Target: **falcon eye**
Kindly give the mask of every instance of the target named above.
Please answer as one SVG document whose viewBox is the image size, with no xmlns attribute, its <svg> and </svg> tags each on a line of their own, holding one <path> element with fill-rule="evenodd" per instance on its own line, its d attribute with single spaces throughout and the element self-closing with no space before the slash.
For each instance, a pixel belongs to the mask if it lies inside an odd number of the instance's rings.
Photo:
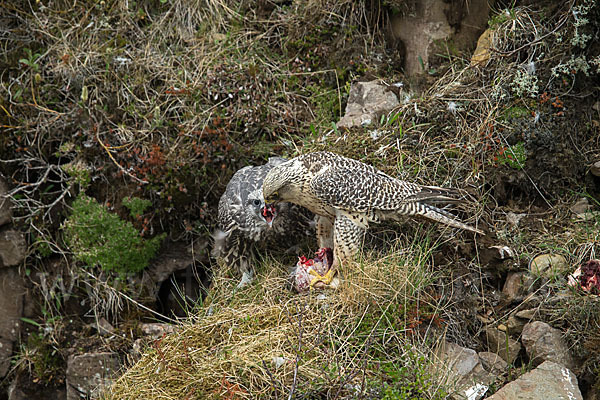
<svg viewBox="0 0 600 400">
<path fill-rule="evenodd" d="M 259 206 L 261 205 L 261 201 L 259 199 L 255 199 L 254 198 L 253 203 L 255 206 Z"/>
</svg>

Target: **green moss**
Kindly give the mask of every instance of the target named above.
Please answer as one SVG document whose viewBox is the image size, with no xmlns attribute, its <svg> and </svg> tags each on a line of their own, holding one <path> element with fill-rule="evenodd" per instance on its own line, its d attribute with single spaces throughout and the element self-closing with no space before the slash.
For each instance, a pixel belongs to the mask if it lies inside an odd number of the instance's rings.
<svg viewBox="0 0 600 400">
<path fill-rule="evenodd" d="M 494 29 L 498 27 L 510 19 L 514 19 L 515 17 L 514 10 L 511 10 L 505 9 L 492 16 L 488 21 L 488 25 L 490 29 Z"/>
<path fill-rule="evenodd" d="M 80 161 L 74 161 L 70 163 L 62 165 L 61 168 L 69 175 L 73 182 L 79 184 L 81 188 L 88 188 L 91 179 L 89 170 L 87 166 L 83 161 L 79 160 Z"/>
<path fill-rule="evenodd" d="M 130 215 L 134 218 L 136 218 L 144 213 L 145 210 L 152 205 L 152 202 L 149 200 L 136 197 L 126 197 L 122 199 L 122 203 L 125 207 L 129 209 Z"/>
<path fill-rule="evenodd" d="M 527 108 L 520 106 L 515 106 L 517 105 L 506 108 L 502 113 L 502 116 L 505 120 L 524 117 L 528 115 L 529 115 L 529 111 Z"/>
<path fill-rule="evenodd" d="M 160 242 L 164 239 L 164 234 L 148 240 L 143 239 L 131 223 L 121 220 L 118 215 L 110 212 L 105 206 L 101 205 L 94 199 L 81 193 L 73 204 L 72 213 L 63 225 L 65 241 L 73 253 L 76 259 L 90 266 L 100 265 L 100 267 L 108 271 L 115 271 L 121 273 L 133 273 L 144 269 L 160 247 Z"/>
<path fill-rule="evenodd" d="M 393 362 L 382 364 L 382 369 L 389 378 L 390 383 L 385 383 L 382 393 L 382 399 L 387 400 L 403 400 L 428 398 L 433 399 L 446 399 L 448 394 L 439 383 L 439 377 L 432 374 L 431 361 L 426 358 L 423 354 L 420 354 L 411 347 L 407 347 L 406 352 L 401 362 Z"/>
<path fill-rule="evenodd" d="M 34 379 L 46 384 L 52 383 L 64 373 L 64 361 L 60 354 L 49 342 L 42 334 L 33 332 L 29 335 L 26 342 L 22 344 L 18 358 L 30 367 Z"/>
<path fill-rule="evenodd" d="M 507 165 L 512 168 L 520 170 L 524 168 L 526 159 L 526 152 L 523 141 L 516 144 L 507 148 L 498 155 L 498 163 L 503 165 Z"/>
</svg>

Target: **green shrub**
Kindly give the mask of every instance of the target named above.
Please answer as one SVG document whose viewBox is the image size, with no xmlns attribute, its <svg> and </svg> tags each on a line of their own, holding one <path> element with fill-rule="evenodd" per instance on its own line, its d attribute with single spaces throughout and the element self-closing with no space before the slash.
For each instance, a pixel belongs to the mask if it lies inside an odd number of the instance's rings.
<svg viewBox="0 0 600 400">
<path fill-rule="evenodd" d="M 524 168 L 527 156 L 523 141 L 516 144 L 502 149 L 498 156 L 498 163 L 503 165 L 507 165 L 511 168 L 521 170 Z"/>
<path fill-rule="evenodd" d="M 448 394 L 444 389 L 443 385 L 437 384 L 441 378 L 432 373 L 432 362 L 423 355 L 418 353 L 410 347 L 407 347 L 402 362 L 391 363 L 382 365 L 382 369 L 389 378 L 390 382 L 386 384 L 383 390 L 381 398 L 385 400 L 404 400 L 423 399 L 425 398 L 439 400 L 447 398 Z"/>
<path fill-rule="evenodd" d="M 71 214 L 64 224 L 65 241 L 73 253 L 76 259 L 90 266 L 100 265 L 104 270 L 125 273 L 138 272 L 146 267 L 159 248 L 165 234 L 147 240 L 143 239 L 131 223 L 123 220 L 92 198 L 81 193 L 72 205 L 73 209 Z"/>
<path fill-rule="evenodd" d="M 144 213 L 145 210 L 153 204 L 150 200 L 144 199 L 137 197 L 126 197 L 122 199 L 122 203 L 125 207 L 129 209 L 131 217 L 136 218 Z"/>
</svg>

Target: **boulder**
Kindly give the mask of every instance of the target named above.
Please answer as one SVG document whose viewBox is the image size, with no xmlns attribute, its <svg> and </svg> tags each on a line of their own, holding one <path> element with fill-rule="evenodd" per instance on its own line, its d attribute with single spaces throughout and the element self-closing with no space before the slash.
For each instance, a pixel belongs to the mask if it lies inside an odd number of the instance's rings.
<svg viewBox="0 0 600 400">
<path fill-rule="evenodd" d="M 499 390 L 493 395 L 487 398 L 487 400 L 537 400 L 556 399 L 583 400 L 575 375 L 567 368 L 559 364 L 550 361 L 546 361 L 535 369 L 523 375 L 516 380 L 507 384 Z"/>
<path fill-rule="evenodd" d="M 11 207 L 12 205 L 10 201 L 6 196 L 9 190 L 8 185 L 3 177 L 0 177 L 0 226 L 10 223 L 12 220 L 12 211 Z"/>
<path fill-rule="evenodd" d="M 536 276 L 551 277 L 562 274 L 568 270 L 569 266 L 565 257 L 559 254 L 542 254 L 535 257 L 530 263 L 530 272 Z"/>
<path fill-rule="evenodd" d="M 407 3 L 409 10 L 391 17 L 392 34 L 397 39 L 401 40 L 404 46 L 405 54 L 404 73 L 409 76 L 420 74 L 428 71 L 439 55 L 454 52 L 472 51 L 477 40 L 483 31 L 487 28 L 490 8 L 495 1 L 481 0 L 472 0 L 467 3 L 463 2 L 452 2 L 441 0 L 425 0 Z"/>
<path fill-rule="evenodd" d="M 552 361 L 563 365 L 572 370 L 575 364 L 567 346 L 562 337 L 561 331 L 552 327 L 545 322 L 537 321 L 533 321 L 524 326 L 521 339 L 532 364 L 536 366 L 545 361 Z"/>
<path fill-rule="evenodd" d="M 523 319 L 530 320 L 534 318 L 539 311 L 540 310 L 534 309 L 526 309 L 518 311 L 515 314 L 516 317 Z"/>
<path fill-rule="evenodd" d="M 491 55 L 491 51 L 493 39 L 493 31 L 489 28 L 482 33 L 477 42 L 476 48 L 471 58 L 471 66 L 485 66 L 489 60 Z"/>
<path fill-rule="evenodd" d="M 590 173 L 595 176 L 600 177 L 600 161 L 597 161 L 591 165 L 590 169 Z"/>
<path fill-rule="evenodd" d="M 578 200 L 570 207 L 570 211 L 574 214 L 579 216 L 580 215 L 584 214 L 592 209 L 592 207 L 587 198 L 583 197 Z"/>
<path fill-rule="evenodd" d="M 392 21 L 392 28 L 395 36 L 403 42 L 406 52 L 405 57 L 404 70 L 407 75 L 414 75 L 426 72 L 430 66 L 430 58 L 433 54 L 436 41 L 448 39 L 453 34 L 453 29 L 448 22 L 445 13 L 447 6 L 442 0 L 426 0 L 418 2 L 414 13 L 408 13 Z"/>
<path fill-rule="evenodd" d="M 474 350 L 462 347 L 456 344 L 448 342 L 444 342 L 438 351 L 438 355 L 441 361 L 440 365 L 446 370 L 440 373 L 448 376 L 450 382 L 456 382 L 456 388 L 454 398 L 459 399 L 468 398 L 472 400 L 480 399 L 487 391 L 489 385 L 494 382 L 495 376 L 487 372 L 484 368 L 478 355 Z"/>
<path fill-rule="evenodd" d="M 529 321 L 526 319 L 520 318 L 513 314 L 509 315 L 506 325 L 507 329 L 507 331 L 511 334 L 519 334 L 522 332 L 524 325 Z"/>
<path fill-rule="evenodd" d="M 104 317 L 100 317 L 96 322 L 92 324 L 92 327 L 96 329 L 98 333 L 102 336 L 109 336 L 114 334 L 115 330 L 114 326 L 105 318 Z"/>
<path fill-rule="evenodd" d="M 489 327 L 485 330 L 489 351 L 499 355 L 503 360 L 510 364 L 513 364 L 519 353 L 522 347 L 520 343 L 498 329 Z"/>
<path fill-rule="evenodd" d="M 0 266 L 7 267 L 17 266 L 23 262 L 27 254 L 27 245 L 23 233 L 10 229 L 5 229 L 0 234 Z"/>
<path fill-rule="evenodd" d="M 377 80 L 368 82 L 354 82 L 351 87 L 345 113 L 336 126 L 341 129 L 364 125 L 368 125 L 378 120 L 382 115 L 386 114 L 399 105 L 398 98 L 394 92 Z"/>
<path fill-rule="evenodd" d="M 509 302 L 520 300 L 523 296 L 525 291 L 523 287 L 524 277 L 525 274 L 522 272 L 512 272 L 508 274 L 502 290 L 503 294 Z"/>
<path fill-rule="evenodd" d="M 89 397 L 96 398 L 109 386 L 118 375 L 119 370 L 121 366 L 117 353 L 101 352 L 103 353 L 89 353 L 70 356 L 67 363 L 66 381 L 67 391 L 67 400 L 78 400 Z"/>
<path fill-rule="evenodd" d="M 0 317 L 0 338 L 16 341 L 19 335 L 23 310 L 23 298 L 25 290 L 22 277 L 20 276 L 16 267 L 9 268 L 0 268 Z"/>
<path fill-rule="evenodd" d="M 479 352 L 478 356 L 484 369 L 488 372 L 494 376 L 498 376 L 506 372 L 508 368 L 508 364 L 498 355 L 494 353 L 490 352 Z"/>
<path fill-rule="evenodd" d="M 13 348 L 13 341 L 4 338 L 0 338 L 0 379 L 6 376 L 10 368 L 11 364 L 11 359 Z"/>
</svg>

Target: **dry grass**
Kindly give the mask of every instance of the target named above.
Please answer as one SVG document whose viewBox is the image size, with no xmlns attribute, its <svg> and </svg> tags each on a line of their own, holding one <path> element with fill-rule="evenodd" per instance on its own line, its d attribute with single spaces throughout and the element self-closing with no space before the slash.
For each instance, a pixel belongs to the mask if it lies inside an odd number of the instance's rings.
<svg viewBox="0 0 600 400">
<path fill-rule="evenodd" d="M 439 305 L 427 290 L 434 277 L 431 264 L 431 248 L 397 248 L 384 256 L 373 254 L 345 270 L 342 287 L 337 290 L 296 295 L 285 289 L 285 268 L 273 263 L 258 276 L 258 281 L 250 287 L 234 294 L 235 280 L 217 277 L 208 303 L 176 334 L 151 343 L 145 355 L 120 378 L 112 388 L 109 399 L 152 398 L 171 399 L 194 398 L 283 398 L 293 393 L 298 398 L 321 396 L 336 398 L 364 394 L 382 393 L 386 384 L 394 385 L 386 372 L 390 366 L 408 364 L 411 352 L 429 357 L 431 345 L 437 340 L 441 331 Z M 440 381 L 427 376 L 420 394 L 426 398 L 436 398 L 444 387 Z M 424 360 L 409 373 L 425 373 L 430 362 Z"/>
<path fill-rule="evenodd" d="M 571 54 L 593 59 L 595 48 L 569 45 L 576 37 L 574 3 L 560 5 L 545 13 L 525 7 L 500 12 L 493 21 L 494 37 L 492 57 L 484 68 L 470 68 L 467 60 L 457 60 L 423 92 L 408 100 L 373 127 L 342 133 L 328 127 L 340 116 L 349 81 L 371 71 L 393 84 L 398 78 L 381 46 L 386 15 L 374 2 L 334 1 L 293 2 L 290 6 L 214 0 L 155 2 L 113 0 L 102 2 L 12 2 L 0 11 L 11 16 L 9 41 L 0 51 L 6 66 L 1 80 L 2 172 L 12 179 L 16 219 L 27 226 L 33 240 L 67 256 L 58 228 L 74 192 L 85 191 L 122 213 L 121 198 L 135 194 L 153 201 L 149 225 L 155 232 L 169 231 L 175 239 L 187 240 L 210 231 L 216 201 L 231 174 L 240 167 L 276 153 L 286 155 L 326 149 L 363 160 L 401 178 L 424 184 L 462 188 L 471 201 L 461 214 L 471 224 L 485 227 L 496 244 L 509 244 L 518 255 L 507 268 L 523 271 L 530 256 L 549 249 L 562 251 L 574 264 L 598 253 L 598 221 L 574 222 L 567 208 L 577 196 L 598 194 L 592 181 L 585 181 L 587 167 L 598 155 L 597 115 L 587 114 L 580 105 L 590 103 L 590 80 L 583 71 L 551 73 L 554 67 L 568 64 Z M 411 366 L 410 373 L 421 372 L 439 335 L 436 318 L 444 318 L 449 337 L 464 344 L 480 344 L 477 327 L 465 322 L 464 314 L 490 313 L 499 322 L 518 306 L 497 310 L 497 291 L 506 271 L 484 271 L 475 250 L 447 251 L 465 244 L 440 235 L 451 275 L 439 277 L 431 260 L 431 246 L 409 226 L 402 245 L 390 245 L 385 252 L 369 254 L 346 272 L 345 287 L 322 298 L 315 294 L 296 296 L 285 290 L 285 268 L 276 260 L 268 260 L 256 285 L 232 294 L 237 280 L 219 270 L 207 304 L 177 334 L 149 344 L 146 354 L 115 384 L 109 397 L 165 399 L 279 397 L 349 397 L 358 392 L 392 390 L 410 377 L 388 370 L 393 363 Z M 561 287 L 561 276 L 536 288 L 544 315 L 572 331 L 579 348 L 593 345 L 597 339 L 585 331 L 596 322 L 592 303 L 545 304 Z M 121 307 L 120 296 L 107 289 L 91 303 L 108 310 Z M 444 391 L 444 379 L 428 376 L 422 397 L 431 398 Z M 91 179 L 87 187 L 65 171 L 66 164 L 84 165 Z M 521 143 L 527 156 L 511 164 L 502 155 Z M 512 226 L 506 218 L 510 212 L 529 214 L 520 226 Z M 564 309 L 574 309 L 584 323 L 566 320 Z M 464 287 L 469 302 L 453 293 L 454 287 Z M 411 364 L 411 350 L 427 359 Z M 46 256 L 36 248 L 35 256 L 43 263 Z M 591 356 L 590 370 L 598 362 Z"/>
</svg>

